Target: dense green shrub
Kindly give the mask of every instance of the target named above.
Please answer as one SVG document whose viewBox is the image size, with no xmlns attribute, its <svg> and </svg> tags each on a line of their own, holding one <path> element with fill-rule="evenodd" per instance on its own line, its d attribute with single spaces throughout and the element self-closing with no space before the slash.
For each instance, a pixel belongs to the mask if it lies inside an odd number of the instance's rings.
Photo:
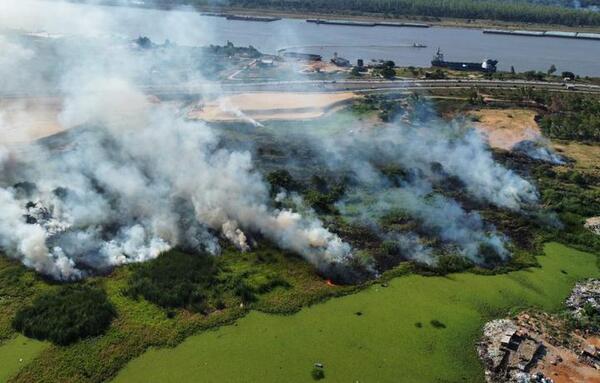
<svg viewBox="0 0 600 383">
<path fill-rule="evenodd" d="M 346 185 L 345 180 L 341 180 L 337 181 L 333 180 L 328 182 L 324 177 L 317 175 L 313 175 L 310 181 L 310 184 L 304 192 L 303 196 L 306 203 L 319 213 L 336 213 L 337 211 L 334 205 L 340 198 L 342 198 L 346 190 Z"/>
<path fill-rule="evenodd" d="M 317 381 L 325 378 L 325 374 L 322 368 L 314 367 L 311 371 L 311 376 L 313 379 L 313 380 Z"/>
<path fill-rule="evenodd" d="M 13 328 L 27 336 L 41 340 L 49 340 L 60 345 L 67 345 L 83 338 L 100 335 L 105 331 L 117 313 L 102 289 L 79 285 L 61 286 L 58 290 L 38 296 L 32 304 L 18 311 L 13 321 Z"/>
<path fill-rule="evenodd" d="M 294 180 L 290 173 L 284 169 L 271 171 L 267 176 L 267 180 L 271 186 L 271 194 L 275 195 L 274 194 L 278 192 L 282 189 L 289 191 L 297 190 L 300 186 L 298 182 Z"/>
<path fill-rule="evenodd" d="M 572 95 L 549 96 L 547 102 L 550 113 L 546 114 L 540 122 L 540 127 L 545 135 L 552 138 L 571 140 L 600 142 L 600 103 L 596 97 L 571 94 Z"/>
<path fill-rule="evenodd" d="M 188 254 L 177 251 L 170 251 L 149 262 L 136 265 L 134 271 L 129 280 L 129 286 L 126 292 L 129 296 L 136 298 L 141 296 L 147 300 L 165 308 L 186 308 L 200 313 L 206 310 L 206 300 L 209 293 L 209 288 L 215 280 L 217 269 L 214 257 L 202 254 Z"/>
</svg>

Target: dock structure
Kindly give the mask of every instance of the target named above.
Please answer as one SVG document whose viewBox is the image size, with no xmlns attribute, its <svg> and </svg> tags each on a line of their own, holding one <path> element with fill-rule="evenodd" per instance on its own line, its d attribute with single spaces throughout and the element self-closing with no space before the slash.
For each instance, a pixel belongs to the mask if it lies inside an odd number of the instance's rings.
<svg viewBox="0 0 600 383">
<path fill-rule="evenodd" d="M 370 27 L 374 27 L 376 23 L 372 22 L 351 21 L 347 20 L 338 20 L 316 19 L 307 19 L 306 22 L 311 23 L 329 25 L 336 25 L 351 26 Z"/>
<path fill-rule="evenodd" d="M 306 19 L 306 22 L 311 23 L 327 25 L 353 26 L 364 27 L 374 27 L 378 26 L 389 27 L 402 27 L 425 28 L 429 28 L 430 25 L 421 23 L 401 22 L 366 22 L 362 21 L 342 20 L 320 19 Z"/>
<path fill-rule="evenodd" d="M 321 55 L 302 52 L 293 52 L 281 51 L 280 54 L 283 58 L 289 59 L 293 59 L 301 61 L 319 61 L 323 60 Z"/>
<path fill-rule="evenodd" d="M 583 39 L 600 40 L 600 33 L 573 32 L 557 31 L 540 31 L 518 30 L 489 29 L 484 29 L 482 33 L 489 34 L 514 35 L 522 36 L 541 37 L 555 37 L 560 38 Z"/>
<path fill-rule="evenodd" d="M 395 27 L 403 27 L 424 28 L 429 28 L 430 26 L 431 25 L 421 23 L 401 22 L 395 23 L 397 22 L 378 22 L 374 24 L 376 25 L 374 26 Z"/>
<path fill-rule="evenodd" d="M 259 16 L 237 15 L 225 15 L 224 17 L 228 20 L 250 21 L 263 22 L 271 22 L 281 20 L 281 18 L 277 17 Z"/>
</svg>

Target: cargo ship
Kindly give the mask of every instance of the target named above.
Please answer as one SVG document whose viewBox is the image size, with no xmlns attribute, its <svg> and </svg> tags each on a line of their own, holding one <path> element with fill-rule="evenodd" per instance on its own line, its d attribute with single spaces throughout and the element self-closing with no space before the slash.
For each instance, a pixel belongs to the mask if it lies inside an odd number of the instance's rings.
<svg viewBox="0 0 600 383">
<path fill-rule="evenodd" d="M 496 66 L 498 62 L 497 60 L 487 59 L 480 63 L 466 62 L 455 62 L 445 61 L 443 53 L 441 53 L 439 47 L 437 51 L 430 64 L 434 67 L 448 68 L 449 69 L 463 71 L 475 71 L 492 73 L 497 71 Z"/>
</svg>

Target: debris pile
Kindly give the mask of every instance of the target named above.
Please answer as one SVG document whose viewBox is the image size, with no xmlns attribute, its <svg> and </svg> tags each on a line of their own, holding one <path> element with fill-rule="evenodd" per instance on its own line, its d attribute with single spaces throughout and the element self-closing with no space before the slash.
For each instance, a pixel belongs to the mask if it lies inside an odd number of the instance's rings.
<svg viewBox="0 0 600 383">
<path fill-rule="evenodd" d="M 576 318 L 581 318 L 587 306 L 595 310 L 600 312 L 600 279 L 590 279 L 584 282 L 579 283 L 575 286 L 566 302 L 568 308 Z"/>
<path fill-rule="evenodd" d="M 552 382 L 552 380 L 541 375 L 535 374 L 529 374 L 532 368 L 545 352 L 545 346 L 535 337 L 530 336 L 528 331 L 511 320 L 505 319 L 490 321 L 484 326 L 484 337 L 478 346 L 478 355 L 484 360 L 486 367 L 486 381 L 491 382 L 527 382 L 531 381 Z"/>
<path fill-rule="evenodd" d="M 598 235 L 600 235 L 600 217 L 592 217 L 587 219 L 584 225 L 585 228 L 589 230 Z"/>
<path fill-rule="evenodd" d="M 482 339 L 477 348 L 480 357 L 485 365 L 486 381 L 490 383 L 503 382 L 571 382 L 580 381 L 600 383 L 600 338 L 591 321 L 582 321 L 591 311 L 600 313 L 600 280 L 590 279 L 575 286 L 566 302 L 567 316 L 580 322 L 575 328 L 573 322 L 561 316 L 535 311 L 524 312 L 510 319 L 493 320 L 484 326 Z"/>
</svg>

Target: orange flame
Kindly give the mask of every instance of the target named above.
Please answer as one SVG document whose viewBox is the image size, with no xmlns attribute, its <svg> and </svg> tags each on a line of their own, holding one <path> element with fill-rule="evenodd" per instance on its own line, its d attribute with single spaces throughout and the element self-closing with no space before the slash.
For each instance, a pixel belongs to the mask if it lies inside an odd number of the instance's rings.
<svg viewBox="0 0 600 383">
<path fill-rule="evenodd" d="M 325 282 L 328 286 L 333 287 L 337 286 L 329 279 L 328 278 Z"/>
</svg>

